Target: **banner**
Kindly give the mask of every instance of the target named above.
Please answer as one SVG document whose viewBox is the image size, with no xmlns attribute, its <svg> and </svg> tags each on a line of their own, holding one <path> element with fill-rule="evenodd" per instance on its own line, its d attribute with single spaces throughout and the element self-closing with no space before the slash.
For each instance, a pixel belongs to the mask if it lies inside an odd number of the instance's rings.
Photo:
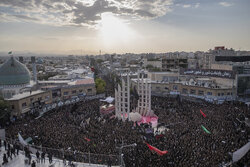
<svg viewBox="0 0 250 167">
<path fill-rule="evenodd" d="M 152 150 L 155 151 L 158 155 L 162 156 L 167 153 L 169 152 L 167 151 L 162 151 L 158 149 L 157 148 L 152 146 L 147 143 L 145 144 L 147 145 L 152 152 Z"/>
<path fill-rule="evenodd" d="M 19 132 L 18 134 L 18 138 L 20 142 L 22 145 L 27 146 L 28 144 L 28 143 L 24 141 L 24 140 L 20 134 Z"/>
<path fill-rule="evenodd" d="M 84 139 L 89 142 L 91 141 L 89 138 L 85 137 Z"/>
<path fill-rule="evenodd" d="M 202 114 L 205 119 L 206 117 L 206 116 L 202 111 L 200 108 L 200 113 Z"/>
<path fill-rule="evenodd" d="M 232 70 L 223 70 L 207 69 L 187 69 L 181 68 L 180 71 L 180 75 L 187 75 L 198 76 L 209 77 L 213 77 L 226 78 L 233 79 L 235 76 L 235 72 Z"/>
<path fill-rule="evenodd" d="M 23 138 L 20 134 L 19 132 L 18 134 L 18 138 L 20 142 L 23 146 L 27 146 L 29 150 L 30 151 L 34 154 L 36 154 L 37 150 L 38 149 L 34 149 L 36 148 L 30 147 L 32 146 L 28 144 Z M 39 152 L 41 153 L 40 150 Z"/>
<path fill-rule="evenodd" d="M 201 126 L 202 128 L 206 133 L 211 134 L 211 132 L 206 129 L 202 124 Z"/>
<path fill-rule="evenodd" d="M 233 162 L 236 162 L 242 158 L 250 149 L 250 142 L 248 142 L 248 143 L 233 153 Z"/>
<path fill-rule="evenodd" d="M 5 140 L 5 129 L 0 129 L 0 138 L 1 140 Z"/>
</svg>

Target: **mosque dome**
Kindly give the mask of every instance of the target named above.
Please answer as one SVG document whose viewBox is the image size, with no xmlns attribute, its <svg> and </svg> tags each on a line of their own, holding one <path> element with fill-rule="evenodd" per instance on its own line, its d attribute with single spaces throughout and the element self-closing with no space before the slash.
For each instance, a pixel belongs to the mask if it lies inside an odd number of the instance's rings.
<svg viewBox="0 0 250 167">
<path fill-rule="evenodd" d="M 6 62 L 1 65 L 0 66 L 0 85 L 18 85 L 29 84 L 30 82 L 30 73 L 26 66 L 25 65 L 21 63 L 13 57 L 10 57 Z"/>
</svg>

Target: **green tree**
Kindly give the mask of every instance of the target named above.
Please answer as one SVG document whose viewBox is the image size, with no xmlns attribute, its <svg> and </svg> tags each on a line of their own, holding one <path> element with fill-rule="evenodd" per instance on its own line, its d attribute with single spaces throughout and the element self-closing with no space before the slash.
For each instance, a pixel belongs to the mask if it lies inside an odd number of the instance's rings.
<svg viewBox="0 0 250 167">
<path fill-rule="evenodd" d="M 98 64 L 102 64 L 100 63 L 105 62 L 101 59 L 97 59 L 96 61 Z"/>
<path fill-rule="evenodd" d="M 150 69 L 154 68 L 153 65 L 149 64 L 146 66 L 146 69 Z"/>
<path fill-rule="evenodd" d="M 5 122 L 8 122 L 10 117 L 10 108 L 8 102 L 6 101 L 1 97 L 0 98 L 0 125 L 3 126 L 7 123 Z"/>
<path fill-rule="evenodd" d="M 105 92 L 106 82 L 100 78 L 97 78 L 95 81 L 96 88 L 97 94 L 99 94 Z"/>
</svg>

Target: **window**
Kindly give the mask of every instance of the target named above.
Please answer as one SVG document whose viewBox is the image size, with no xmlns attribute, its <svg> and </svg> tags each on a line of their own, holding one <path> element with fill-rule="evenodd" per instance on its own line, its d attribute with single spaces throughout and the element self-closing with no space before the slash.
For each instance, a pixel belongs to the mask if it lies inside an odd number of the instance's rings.
<svg viewBox="0 0 250 167">
<path fill-rule="evenodd" d="M 27 106 L 26 102 L 24 103 L 22 103 L 22 107 L 26 107 Z"/>
<path fill-rule="evenodd" d="M 73 89 L 72 94 L 76 94 L 76 90 L 74 90 Z"/>
<path fill-rule="evenodd" d="M 207 95 L 212 95 L 212 92 L 207 92 Z"/>
<path fill-rule="evenodd" d="M 87 89 L 88 92 L 92 92 L 92 89 Z"/>
<path fill-rule="evenodd" d="M 32 103 L 33 99 L 33 98 L 31 98 L 30 100 Z"/>
<path fill-rule="evenodd" d="M 78 91 L 80 92 L 80 93 L 84 91 L 82 89 Z"/>
<path fill-rule="evenodd" d="M 168 87 L 165 87 L 165 90 L 168 90 Z"/>
<path fill-rule="evenodd" d="M 218 96 L 220 96 L 220 93 L 218 93 Z"/>
<path fill-rule="evenodd" d="M 200 90 L 198 91 L 198 95 L 204 95 L 204 91 Z"/>
<path fill-rule="evenodd" d="M 182 89 L 182 93 L 187 94 L 188 92 L 188 90 L 184 88 Z"/>
<path fill-rule="evenodd" d="M 178 88 L 178 86 L 177 85 L 173 85 L 173 90 L 177 90 Z"/>
<path fill-rule="evenodd" d="M 230 95 L 230 92 L 228 92 L 227 95 Z"/>
<path fill-rule="evenodd" d="M 192 89 L 190 90 L 190 94 L 196 94 L 196 90 Z"/>
<path fill-rule="evenodd" d="M 68 95 L 68 92 L 64 92 L 64 95 Z"/>
<path fill-rule="evenodd" d="M 14 109 L 15 109 L 14 105 L 12 105 L 11 108 Z"/>
<path fill-rule="evenodd" d="M 224 96 L 224 93 L 221 93 L 221 96 Z"/>
</svg>

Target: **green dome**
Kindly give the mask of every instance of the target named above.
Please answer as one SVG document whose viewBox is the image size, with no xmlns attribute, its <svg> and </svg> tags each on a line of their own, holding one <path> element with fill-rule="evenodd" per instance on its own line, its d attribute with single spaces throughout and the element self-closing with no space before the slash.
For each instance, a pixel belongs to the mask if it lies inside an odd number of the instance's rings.
<svg viewBox="0 0 250 167">
<path fill-rule="evenodd" d="M 12 57 L 9 59 L 4 63 L 0 66 L 0 85 L 14 85 L 29 84 L 30 82 L 30 73 L 26 66 L 15 59 L 15 58 Z"/>
</svg>

